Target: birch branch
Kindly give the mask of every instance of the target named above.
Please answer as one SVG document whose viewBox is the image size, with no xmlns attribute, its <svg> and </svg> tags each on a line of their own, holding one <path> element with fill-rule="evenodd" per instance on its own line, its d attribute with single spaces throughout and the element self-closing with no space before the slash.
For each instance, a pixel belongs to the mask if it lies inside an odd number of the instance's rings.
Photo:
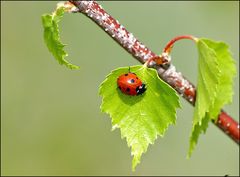
<svg viewBox="0 0 240 177">
<path fill-rule="evenodd" d="M 136 38 L 135 38 L 133 34 L 127 31 L 125 27 L 122 25 L 102 8 L 97 2 L 93 1 L 73 1 L 68 1 L 76 6 L 75 12 L 79 12 L 84 14 L 92 20 L 108 34 L 122 47 L 141 63 L 144 64 L 147 60 L 151 58 L 155 58 L 160 57 L 148 48 Z M 175 66 L 171 64 L 163 64 L 171 60 L 169 58 L 165 58 L 165 60 L 162 60 L 162 65 L 158 65 L 154 62 L 150 62 L 150 66 L 156 69 L 160 77 L 171 86 L 185 99 L 194 106 L 196 97 L 196 87 L 179 72 L 177 72 Z M 239 145 L 239 123 L 235 121 L 232 117 L 222 110 L 218 117 L 217 121 L 213 123 L 219 128 L 227 135 Z"/>
</svg>

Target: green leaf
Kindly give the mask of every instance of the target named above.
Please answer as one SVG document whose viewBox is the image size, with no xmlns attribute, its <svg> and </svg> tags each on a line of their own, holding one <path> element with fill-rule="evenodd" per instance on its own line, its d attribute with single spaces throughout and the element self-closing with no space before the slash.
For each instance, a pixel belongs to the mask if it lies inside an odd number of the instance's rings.
<svg viewBox="0 0 240 177">
<path fill-rule="evenodd" d="M 191 155 L 193 150 L 197 144 L 198 138 L 201 133 L 205 133 L 208 126 L 208 122 L 211 120 L 217 120 L 218 115 L 225 104 L 231 103 L 232 99 L 233 91 L 233 79 L 236 74 L 236 69 L 234 60 L 231 55 L 228 45 L 222 42 L 217 42 L 207 39 L 199 39 L 197 43 L 198 47 L 199 55 L 198 76 L 197 91 L 197 96 L 195 106 L 193 124 L 192 133 L 190 139 L 190 146 L 188 156 L 189 158 Z"/>
<path fill-rule="evenodd" d="M 143 66 L 132 66 L 130 71 L 135 73 L 147 86 L 147 90 L 141 95 L 135 96 L 131 96 L 124 94 L 118 89 L 117 82 L 117 78 L 121 75 L 128 72 L 129 68 L 127 67 L 117 69 L 111 72 L 103 82 L 100 87 L 99 92 L 103 99 L 101 106 L 101 111 L 110 115 L 112 122 L 113 130 L 116 128 L 120 128 L 122 138 L 126 138 L 128 146 L 131 147 L 131 154 L 133 155 L 132 170 L 134 171 L 136 166 L 140 161 L 142 154 L 146 152 L 149 144 L 153 144 L 159 134 L 162 137 L 170 124 L 175 124 L 176 118 L 176 108 L 180 107 L 179 101 L 179 97 L 174 89 L 173 89 L 167 84 L 159 78 L 155 69 L 151 69 Z"/>
<path fill-rule="evenodd" d="M 68 54 L 63 49 L 66 45 L 64 44 L 60 41 L 59 28 L 58 24 L 63 16 L 65 11 L 65 9 L 63 6 L 59 6 L 52 14 L 44 14 L 42 17 L 42 22 L 44 29 L 44 39 L 47 46 L 49 50 L 53 55 L 58 62 L 62 65 L 64 65 L 71 69 L 78 69 L 79 67 L 68 62 L 65 58 Z"/>
</svg>

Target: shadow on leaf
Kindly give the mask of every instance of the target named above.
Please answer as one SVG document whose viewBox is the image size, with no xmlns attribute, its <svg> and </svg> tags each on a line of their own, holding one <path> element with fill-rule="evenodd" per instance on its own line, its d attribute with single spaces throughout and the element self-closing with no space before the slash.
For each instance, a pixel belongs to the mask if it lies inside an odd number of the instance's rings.
<svg viewBox="0 0 240 177">
<path fill-rule="evenodd" d="M 143 99 L 145 95 L 145 93 L 141 95 L 134 96 L 130 95 L 127 95 L 121 92 L 122 91 L 118 88 L 116 88 L 116 90 L 120 99 L 125 103 L 123 104 L 132 105 L 133 105 L 137 103 Z"/>
</svg>

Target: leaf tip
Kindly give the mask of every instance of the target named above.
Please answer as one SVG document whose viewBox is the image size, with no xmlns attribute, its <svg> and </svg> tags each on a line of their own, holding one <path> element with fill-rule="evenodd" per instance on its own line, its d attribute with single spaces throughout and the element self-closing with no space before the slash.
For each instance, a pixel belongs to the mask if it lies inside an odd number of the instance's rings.
<svg viewBox="0 0 240 177">
<path fill-rule="evenodd" d="M 192 154 L 193 151 L 196 145 L 196 143 L 192 138 L 191 136 L 191 141 L 189 147 L 188 153 L 186 158 L 189 159 L 191 158 Z"/>
<path fill-rule="evenodd" d="M 136 168 L 136 166 L 140 163 L 141 153 L 140 155 L 138 154 L 139 155 L 134 155 L 132 162 L 132 171 L 135 172 Z"/>
<path fill-rule="evenodd" d="M 79 70 L 81 68 L 79 66 L 75 65 L 70 65 L 69 68 L 73 70 Z"/>
</svg>

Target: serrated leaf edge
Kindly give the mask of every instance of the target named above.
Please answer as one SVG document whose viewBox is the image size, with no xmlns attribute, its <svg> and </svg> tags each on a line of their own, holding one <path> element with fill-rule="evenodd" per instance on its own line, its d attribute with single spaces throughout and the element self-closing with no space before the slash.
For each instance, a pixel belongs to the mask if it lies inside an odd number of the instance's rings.
<svg viewBox="0 0 240 177">
<path fill-rule="evenodd" d="M 72 69 L 79 69 L 79 66 L 72 64 L 65 59 L 68 55 L 64 49 L 63 48 L 68 45 L 62 43 L 60 39 L 60 35 L 59 26 L 58 24 L 63 15 L 59 16 L 59 21 L 57 21 L 55 22 L 55 18 L 57 14 L 57 12 L 62 10 L 64 11 L 66 10 L 64 6 L 58 4 L 58 5 L 54 12 L 51 13 L 53 14 L 44 14 L 42 15 L 42 19 L 46 16 L 48 15 L 51 16 L 51 21 L 52 27 L 54 23 L 55 23 L 56 27 L 56 34 L 57 40 L 55 40 L 56 45 L 58 45 L 64 54 L 60 57 L 62 58 L 60 59 L 57 57 L 55 55 L 52 50 L 48 47 L 49 44 L 45 37 L 44 38 L 44 40 L 50 53 L 52 53 L 54 57 L 58 62 L 60 65 L 64 65 L 69 68 Z M 44 27 L 44 37 L 45 36 L 45 32 L 46 28 Z M 54 33 L 51 29 L 51 31 L 53 37 Z M 42 25 L 44 26 L 44 24 Z"/>
</svg>

